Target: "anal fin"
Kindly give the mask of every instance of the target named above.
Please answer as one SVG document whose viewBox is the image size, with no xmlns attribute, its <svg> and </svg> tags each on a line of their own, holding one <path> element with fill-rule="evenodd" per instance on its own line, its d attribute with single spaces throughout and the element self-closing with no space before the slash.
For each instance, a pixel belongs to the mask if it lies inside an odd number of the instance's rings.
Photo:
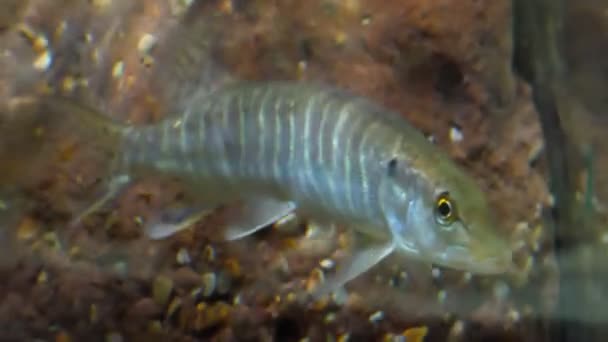
<svg viewBox="0 0 608 342">
<path fill-rule="evenodd" d="M 348 282 L 359 276 L 367 271 L 377 264 L 389 255 L 395 250 L 395 245 L 393 241 L 389 241 L 384 243 L 376 242 L 364 245 L 358 245 L 354 246 L 351 255 L 338 262 L 335 274 L 330 276 L 313 292 L 313 296 L 318 298 L 342 287 Z"/>
<path fill-rule="evenodd" d="M 237 210 L 226 217 L 224 222 L 226 226 L 225 236 L 226 240 L 236 240 L 250 235 L 266 227 L 284 217 L 294 211 L 296 207 L 294 202 L 284 201 L 269 197 L 251 197 L 244 200 Z"/>
</svg>

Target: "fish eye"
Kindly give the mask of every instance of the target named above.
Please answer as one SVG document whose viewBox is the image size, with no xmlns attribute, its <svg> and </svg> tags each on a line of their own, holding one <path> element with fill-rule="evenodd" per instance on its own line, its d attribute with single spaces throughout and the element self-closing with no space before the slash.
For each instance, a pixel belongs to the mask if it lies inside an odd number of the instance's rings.
<svg viewBox="0 0 608 342">
<path fill-rule="evenodd" d="M 437 220 L 440 224 L 446 225 L 451 223 L 455 221 L 457 217 L 454 204 L 448 193 L 442 193 L 436 200 L 435 208 L 435 212 Z"/>
</svg>

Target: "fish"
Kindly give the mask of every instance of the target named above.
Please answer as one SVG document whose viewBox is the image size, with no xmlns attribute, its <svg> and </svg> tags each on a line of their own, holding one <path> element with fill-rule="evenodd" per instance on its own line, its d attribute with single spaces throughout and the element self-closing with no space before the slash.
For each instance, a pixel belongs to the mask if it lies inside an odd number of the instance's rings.
<svg viewBox="0 0 608 342">
<path fill-rule="evenodd" d="M 64 132 L 56 135 L 84 134 L 100 153 L 107 154 L 110 173 L 107 194 L 94 208 L 109 200 L 134 179 L 151 174 L 169 176 L 185 184 L 196 203 L 168 209 L 146 224 L 144 231 L 150 239 L 163 239 L 191 226 L 205 212 L 220 205 L 238 202 L 242 204 L 238 213 L 226 218 L 225 239 L 229 241 L 246 238 L 293 212 L 324 226 L 340 225 L 365 238 L 365 243 L 356 245 L 321 291 L 338 288 L 365 272 L 395 252 L 410 259 L 480 274 L 499 274 L 513 269 L 509 240 L 500 231 L 492 210 L 480 185 L 439 147 L 432 143 L 400 114 L 346 90 L 322 84 L 292 81 L 242 81 L 190 100 L 183 112 L 169 114 L 155 123 L 136 125 L 123 124 L 96 110 L 74 100 L 48 97 L 30 101 L 37 110 L 31 109 L 27 113 L 42 112 L 46 115 L 28 115 L 16 121 L 20 127 L 11 124 L 10 120 L 0 121 L 0 134 L 10 136 L 14 144 L 36 144 L 36 132 L 46 131 L 48 142 L 52 132 Z M 13 155 L 12 165 L 19 159 Z"/>
</svg>

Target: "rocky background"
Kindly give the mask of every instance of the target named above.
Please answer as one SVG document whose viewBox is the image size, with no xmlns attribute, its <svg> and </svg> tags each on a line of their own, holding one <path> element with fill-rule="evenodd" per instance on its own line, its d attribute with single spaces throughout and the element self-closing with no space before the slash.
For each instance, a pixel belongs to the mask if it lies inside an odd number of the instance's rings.
<svg viewBox="0 0 608 342">
<path fill-rule="evenodd" d="M 35 179 L 29 179 L 21 195 L 27 209 L 16 214 L 5 209 L 0 274 L 0 340 L 89 341 L 243 340 L 260 341 L 422 341 L 537 341 L 546 338 L 546 320 L 556 300 L 555 268 L 549 235 L 541 224 L 541 212 L 551 201 L 547 191 L 540 129 L 527 87 L 511 71 L 510 1 L 442 0 L 250 0 L 193 1 L 179 0 L 122 1 L 104 0 L 2 0 L 6 9 L 0 15 L 0 103 L 30 91 L 55 92 L 83 101 L 120 120 L 137 123 L 153 121 L 183 105 L 184 98 L 196 91 L 209 91 L 231 81 L 286 79 L 331 83 L 370 98 L 400 113 L 447 151 L 483 183 L 500 218 L 501 229 L 512 236 L 520 275 L 513 277 L 479 277 L 435 267 L 430 274 L 394 256 L 350 284 L 347 292 L 314 302 L 300 295 L 324 279 L 348 248 L 349 235 L 341 229 L 323 239 L 310 239 L 324 232 L 300 219 L 242 241 L 227 243 L 218 240 L 223 212 L 211 215 L 189 230 L 163 241 L 149 241 L 141 232 L 141 224 L 157 210 L 180 197 L 180 184 L 148 178 L 128 189 L 113 203 L 74 229 L 65 228 L 70 218 L 96 199 L 99 170 L 77 158 L 71 163 L 50 166 Z"/>
</svg>

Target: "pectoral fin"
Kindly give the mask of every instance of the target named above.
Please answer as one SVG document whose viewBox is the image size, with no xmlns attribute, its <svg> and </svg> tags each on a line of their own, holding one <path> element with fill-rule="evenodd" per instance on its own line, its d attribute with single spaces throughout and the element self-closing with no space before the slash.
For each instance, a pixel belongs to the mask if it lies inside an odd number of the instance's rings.
<svg viewBox="0 0 608 342">
<path fill-rule="evenodd" d="M 83 219 L 102 208 L 106 204 L 113 199 L 129 184 L 131 180 L 128 175 L 120 175 L 110 179 L 107 184 L 104 194 L 98 199 L 79 214 L 68 224 L 72 227 L 80 223 Z"/>
<path fill-rule="evenodd" d="M 151 239 L 157 240 L 166 238 L 191 226 L 209 212 L 208 207 L 196 206 L 176 206 L 160 212 L 149 221 L 145 226 L 144 231 L 146 235 Z"/>
<path fill-rule="evenodd" d="M 226 227 L 225 238 L 230 241 L 242 238 L 252 234 L 284 217 L 296 209 L 294 202 L 283 201 L 268 197 L 247 198 L 235 211 L 226 217 L 225 221 Z"/>
<path fill-rule="evenodd" d="M 336 273 L 330 277 L 314 292 L 313 296 L 318 297 L 333 291 L 343 286 L 348 282 L 367 271 L 389 255 L 395 250 L 395 244 L 391 241 L 381 244 L 377 243 L 372 245 L 356 247 L 350 256 L 338 263 Z"/>
</svg>

